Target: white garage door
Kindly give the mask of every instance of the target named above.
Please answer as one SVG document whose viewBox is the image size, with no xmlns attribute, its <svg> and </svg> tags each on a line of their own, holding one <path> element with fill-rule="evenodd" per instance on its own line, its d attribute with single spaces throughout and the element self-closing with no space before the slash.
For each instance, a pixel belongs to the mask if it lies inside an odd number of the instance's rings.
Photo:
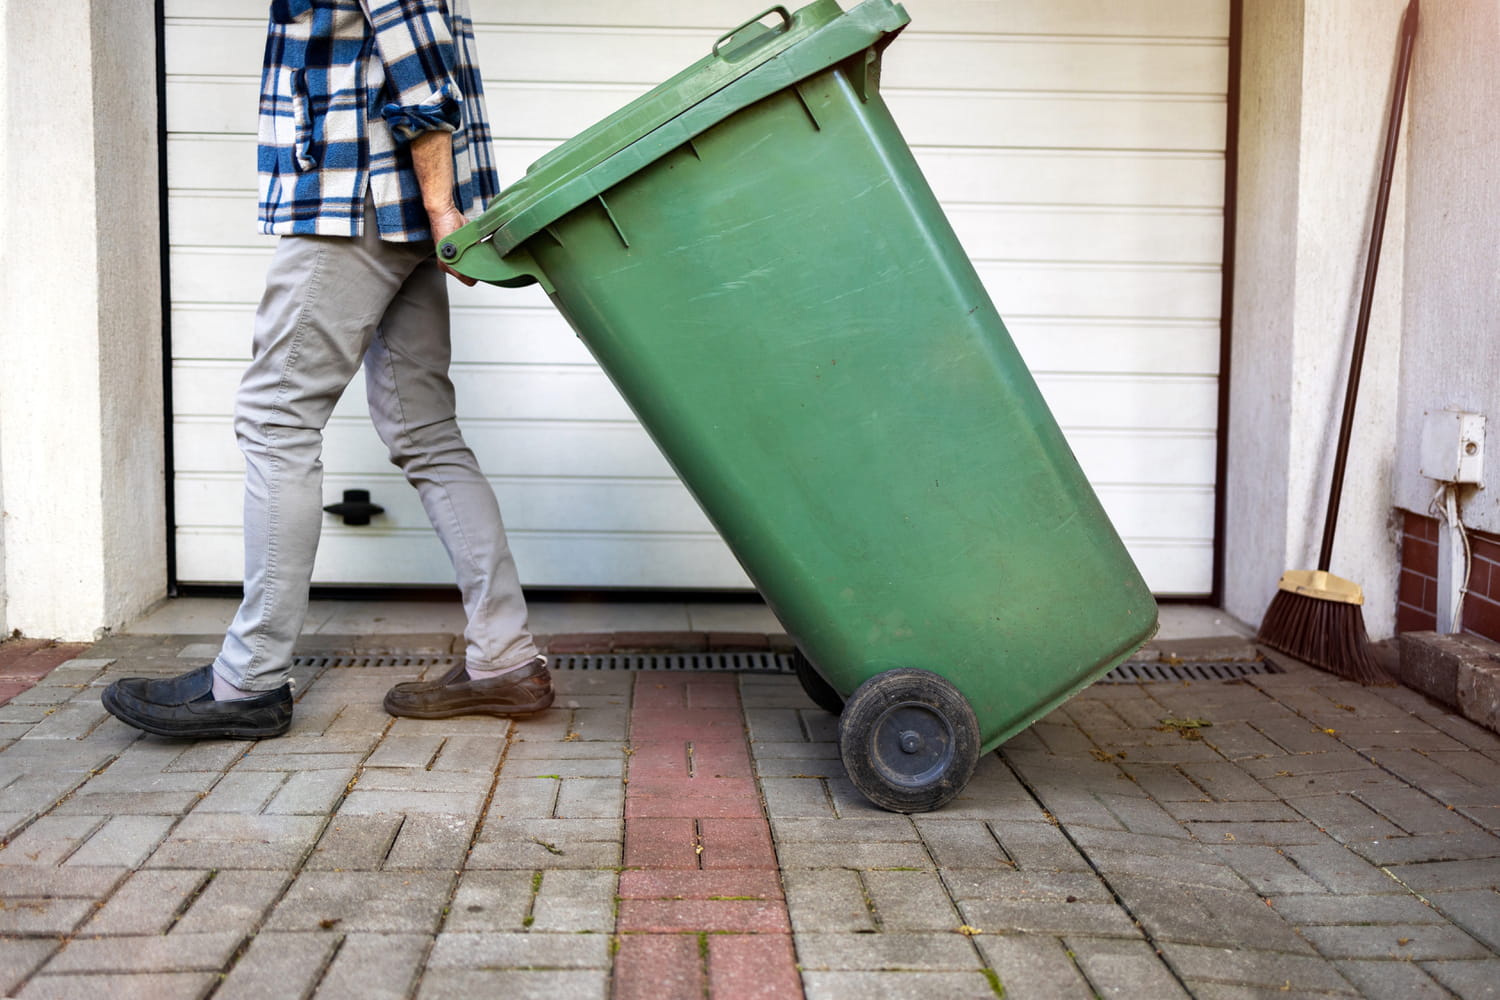
<svg viewBox="0 0 1500 1000">
<path fill-rule="evenodd" d="M 1229 0 L 907 0 L 914 24 L 887 53 L 886 97 L 1100 496 L 1153 589 L 1160 594 L 1203 595 L 1211 588 Z M 455 378 L 465 432 L 499 493 L 524 582 L 532 586 L 702 588 L 748 587 L 736 563 L 590 357 L 537 290 L 454 287 Z M 178 578 L 185 583 L 237 582 L 241 576 L 240 461 L 229 417 L 272 240 L 255 234 L 254 130 L 265 0 L 166 0 L 166 63 Z M 718 34 L 756 11 L 739 0 L 472 0 L 503 182 L 512 182 L 542 153 L 698 58 Z M 358 379 L 328 427 L 325 458 L 328 503 L 350 488 L 367 488 L 388 513 L 367 527 L 345 527 L 328 518 L 314 578 L 319 583 L 428 584 L 452 580 L 446 557 L 366 419 Z"/>
</svg>

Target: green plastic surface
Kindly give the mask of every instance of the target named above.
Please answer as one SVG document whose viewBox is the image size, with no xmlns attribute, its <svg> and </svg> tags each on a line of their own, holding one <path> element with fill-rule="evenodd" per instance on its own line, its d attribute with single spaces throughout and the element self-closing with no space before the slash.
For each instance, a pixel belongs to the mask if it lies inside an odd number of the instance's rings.
<svg viewBox="0 0 1500 1000">
<path fill-rule="evenodd" d="M 879 48 L 906 20 L 887 0 L 871 0 L 847 14 L 866 41 L 840 56 L 834 46 L 803 60 L 810 42 L 792 44 L 651 131 L 645 142 L 676 126 L 681 140 L 538 229 L 507 255 L 469 244 L 474 276 L 508 283 L 543 276 L 555 303 L 610 375 L 810 661 L 844 697 L 874 673 L 898 667 L 922 667 L 947 677 L 972 703 L 988 751 L 1130 655 L 1156 628 L 1155 602 L 1101 507 L 878 93 Z M 642 140 L 584 169 L 596 174 Z M 839 31 L 835 18 L 808 37 Z M 541 169 L 573 161 L 566 150 Z M 486 215 L 495 234 L 507 225 Z"/>
</svg>

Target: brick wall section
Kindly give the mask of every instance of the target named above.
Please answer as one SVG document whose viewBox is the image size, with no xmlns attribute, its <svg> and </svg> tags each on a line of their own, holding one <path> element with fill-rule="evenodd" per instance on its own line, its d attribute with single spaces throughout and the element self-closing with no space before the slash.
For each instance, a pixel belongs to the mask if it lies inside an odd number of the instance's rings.
<svg viewBox="0 0 1500 1000">
<path fill-rule="evenodd" d="M 1398 595 L 1397 632 L 1437 630 L 1437 578 L 1439 521 L 1403 510 L 1401 569 Z M 1472 562 L 1463 613 L 1463 631 L 1500 642 L 1500 537 L 1470 530 Z"/>
</svg>

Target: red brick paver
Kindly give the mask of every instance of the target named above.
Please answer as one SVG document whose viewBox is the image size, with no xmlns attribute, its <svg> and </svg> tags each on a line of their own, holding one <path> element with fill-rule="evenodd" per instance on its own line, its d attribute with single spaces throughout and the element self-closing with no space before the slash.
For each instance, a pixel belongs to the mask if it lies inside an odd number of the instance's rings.
<svg viewBox="0 0 1500 1000">
<path fill-rule="evenodd" d="M 630 722 L 631 748 L 625 804 L 625 867 L 619 882 L 620 903 L 617 930 L 621 943 L 614 965 L 614 998 L 691 998 L 800 997 L 802 993 L 770 830 L 752 768 L 736 678 L 642 673 L 636 677 Z"/>
<path fill-rule="evenodd" d="M 0 643 L 0 705 L 7 703 L 17 695 L 31 688 L 59 665 L 82 654 L 89 647 L 84 644 L 57 643 L 49 640 L 25 639 L 11 639 Z"/>
</svg>

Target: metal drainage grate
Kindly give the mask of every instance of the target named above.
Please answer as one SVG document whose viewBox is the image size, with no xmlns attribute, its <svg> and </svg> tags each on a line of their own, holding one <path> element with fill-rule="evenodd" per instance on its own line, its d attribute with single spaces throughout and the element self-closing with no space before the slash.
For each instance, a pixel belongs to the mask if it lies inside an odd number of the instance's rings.
<svg viewBox="0 0 1500 1000">
<path fill-rule="evenodd" d="M 292 667 L 331 668 L 386 667 L 424 669 L 434 666 L 451 666 L 457 662 L 457 658 L 448 654 L 404 654 L 393 653 L 378 655 L 364 655 L 334 654 L 293 656 Z"/>
<path fill-rule="evenodd" d="M 747 672 L 789 674 L 794 672 L 791 654 L 763 651 L 731 652 L 616 653 L 612 654 L 561 654 L 550 657 L 551 666 L 557 670 L 612 671 L 617 670 L 648 671 Z"/>
<path fill-rule="evenodd" d="M 1097 683 L 1110 684 L 1197 681 L 1229 681 L 1253 675 L 1280 674 L 1282 670 L 1270 661 L 1215 661 L 1174 663 L 1131 661 L 1120 665 L 1101 678 Z"/>
<path fill-rule="evenodd" d="M 549 656 L 549 666 L 555 670 L 586 671 L 666 671 L 794 673 L 790 654 L 761 651 L 725 652 L 622 653 L 608 654 L 558 654 Z M 388 667 L 424 670 L 431 667 L 452 667 L 460 658 L 446 654 L 347 655 L 322 655 L 294 656 L 293 667 L 328 668 Z"/>
</svg>

